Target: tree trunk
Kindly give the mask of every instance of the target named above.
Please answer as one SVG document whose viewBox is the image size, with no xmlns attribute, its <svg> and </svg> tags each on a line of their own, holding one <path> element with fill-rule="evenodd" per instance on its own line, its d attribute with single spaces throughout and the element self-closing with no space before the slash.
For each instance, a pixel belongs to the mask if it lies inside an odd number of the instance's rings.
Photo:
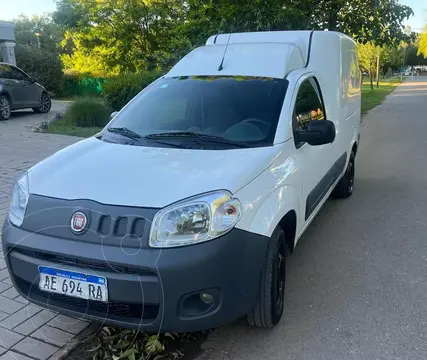
<svg viewBox="0 0 427 360">
<path fill-rule="evenodd" d="M 376 71 L 377 69 L 376 83 L 376 87 L 379 88 L 379 75 L 380 71 L 379 73 L 380 69 L 380 57 L 378 54 L 377 59 L 377 67 Z"/>
<path fill-rule="evenodd" d="M 372 91 L 374 89 L 373 82 L 373 72 L 371 69 L 369 73 L 370 79 L 370 85 Z"/>
</svg>

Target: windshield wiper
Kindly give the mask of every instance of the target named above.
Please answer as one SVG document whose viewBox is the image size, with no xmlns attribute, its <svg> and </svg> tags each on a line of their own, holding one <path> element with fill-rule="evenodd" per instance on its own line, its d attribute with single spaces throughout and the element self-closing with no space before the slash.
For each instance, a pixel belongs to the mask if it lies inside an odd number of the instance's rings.
<svg viewBox="0 0 427 360">
<path fill-rule="evenodd" d="M 187 147 L 177 144 L 171 144 L 146 137 L 143 138 L 141 135 L 128 128 L 124 127 L 111 127 L 106 129 L 108 131 L 115 134 L 121 135 L 123 136 L 139 142 L 143 139 L 146 139 L 151 141 L 157 143 L 170 146 L 170 147 L 181 148 L 187 148 Z"/>
<path fill-rule="evenodd" d="M 120 135 L 130 138 L 134 140 L 141 139 L 142 137 L 141 135 L 128 128 L 124 127 L 111 127 L 107 128 L 108 133 L 109 132 Z"/>
<path fill-rule="evenodd" d="M 231 145 L 244 148 L 249 146 L 245 144 L 240 142 L 233 141 L 223 137 L 205 134 L 186 131 L 181 132 L 171 132 L 159 133 L 151 134 L 144 137 L 150 139 L 178 138 L 188 138 L 202 140 L 210 141 L 215 143 L 219 143 Z"/>
</svg>

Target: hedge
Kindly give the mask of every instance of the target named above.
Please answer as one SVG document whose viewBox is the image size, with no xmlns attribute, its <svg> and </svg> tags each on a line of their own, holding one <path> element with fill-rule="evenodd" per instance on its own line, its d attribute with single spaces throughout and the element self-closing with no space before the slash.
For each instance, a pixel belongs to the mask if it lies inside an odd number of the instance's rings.
<svg viewBox="0 0 427 360">
<path fill-rule="evenodd" d="M 125 74 L 109 78 L 103 85 L 103 95 L 110 107 L 116 111 L 118 111 L 123 107 L 142 90 L 152 82 L 162 75 L 162 73 L 157 71 L 146 72 L 135 74 Z"/>
<path fill-rule="evenodd" d="M 67 97 L 97 96 L 101 95 L 103 91 L 103 85 L 106 80 L 102 78 L 96 78 L 84 75 L 69 72 L 64 74 L 64 80 L 61 95 Z"/>
<path fill-rule="evenodd" d="M 58 54 L 41 49 L 36 46 L 17 44 L 15 48 L 16 59 L 17 61 L 17 66 L 27 73 L 29 75 L 33 77 L 49 91 L 56 95 L 61 93 L 63 84 L 63 78 L 62 65 L 60 60 Z"/>
</svg>

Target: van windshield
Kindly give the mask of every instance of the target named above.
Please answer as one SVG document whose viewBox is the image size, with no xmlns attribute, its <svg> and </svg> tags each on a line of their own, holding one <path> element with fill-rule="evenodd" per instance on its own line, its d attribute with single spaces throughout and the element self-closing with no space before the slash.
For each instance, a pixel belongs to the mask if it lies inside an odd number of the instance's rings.
<svg viewBox="0 0 427 360">
<path fill-rule="evenodd" d="M 193 76 L 189 77 L 163 78 L 150 85 L 145 91 L 141 93 L 111 121 L 108 127 L 110 134 L 125 129 L 130 134 L 138 135 L 143 139 L 162 139 L 155 144 L 171 144 L 175 142 L 192 142 L 184 134 L 197 135 L 196 145 L 190 145 L 194 148 L 202 142 L 205 149 L 208 141 L 215 143 L 214 139 L 223 140 L 222 145 L 243 143 L 245 147 L 267 146 L 273 144 L 275 134 L 287 87 L 287 81 L 283 79 L 236 76 L 219 77 L 215 76 Z"/>
</svg>

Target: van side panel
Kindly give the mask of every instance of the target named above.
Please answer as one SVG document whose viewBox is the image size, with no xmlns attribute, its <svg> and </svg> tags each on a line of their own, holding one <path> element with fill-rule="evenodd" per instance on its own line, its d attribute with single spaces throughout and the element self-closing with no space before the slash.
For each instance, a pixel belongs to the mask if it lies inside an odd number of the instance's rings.
<svg viewBox="0 0 427 360">
<path fill-rule="evenodd" d="M 341 37 L 342 74 L 342 94 L 344 118 L 348 119 L 358 112 L 360 113 L 361 103 L 360 73 L 357 54 L 357 49 L 354 41 L 346 37 Z"/>
<path fill-rule="evenodd" d="M 325 32 L 320 31 L 313 32 L 310 55 L 307 70 L 312 71 L 317 79 L 322 92 L 323 100 L 325 106 L 326 118 L 331 121 L 337 126 L 342 115 L 340 110 L 342 105 L 341 86 L 341 74 L 342 70 L 340 42 L 338 33 Z"/>
<path fill-rule="evenodd" d="M 337 158 L 347 151 L 348 155 L 359 133 L 361 110 L 360 73 L 358 64 L 356 43 L 349 37 L 343 34 L 336 32 L 325 32 L 315 31 L 313 33 L 310 57 L 308 68 L 313 71 L 318 79 L 323 94 L 327 119 L 334 122 L 338 135 L 334 142 L 336 158 Z"/>
</svg>

